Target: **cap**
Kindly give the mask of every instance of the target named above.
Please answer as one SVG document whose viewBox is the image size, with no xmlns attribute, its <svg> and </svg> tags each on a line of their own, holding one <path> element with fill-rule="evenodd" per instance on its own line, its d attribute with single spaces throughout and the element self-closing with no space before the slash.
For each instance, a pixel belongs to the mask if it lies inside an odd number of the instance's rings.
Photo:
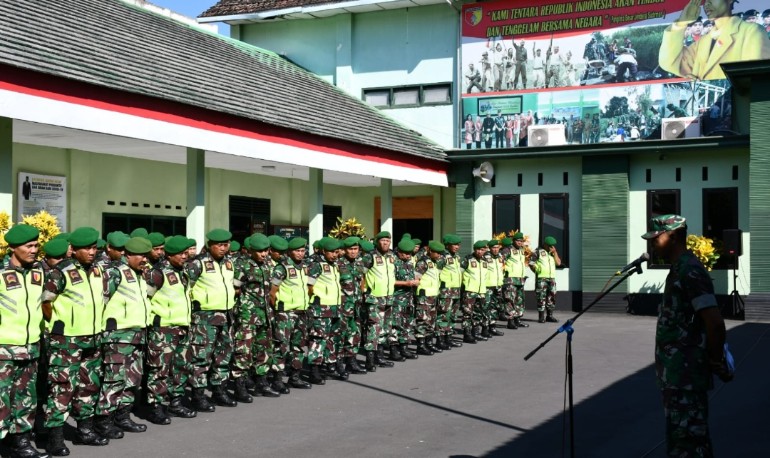
<svg viewBox="0 0 770 458">
<path fill-rule="evenodd" d="M 315 249 L 320 249 L 321 247 L 322 239 L 319 239 L 313 242 L 312 246 Z"/>
<path fill-rule="evenodd" d="M 39 230 L 33 226 L 25 224 L 17 224 L 7 231 L 5 235 L 5 239 L 8 244 L 12 246 L 21 245 L 38 239 L 39 235 Z"/>
<path fill-rule="evenodd" d="M 482 249 L 487 247 L 487 241 L 485 240 L 480 240 L 476 242 L 475 242 L 473 246 L 474 249 Z"/>
<path fill-rule="evenodd" d="M 141 227 L 135 229 L 130 233 L 130 237 L 144 237 L 148 236 L 148 232 L 146 228 Z"/>
<path fill-rule="evenodd" d="M 102 249 L 106 246 L 106 242 L 104 239 L 100 238 L 98 238 L 96 243 L 97 249 Z"/>
<path fill-rule="evenodd" d="M 150 241 L 145 237 L 132 237 L 126 242 L 125 246 L 126 252 L 130 253 L 139 254 L 145 254 L 151 251 L 153 247 Z"/>
<path fill-rule="evenodd" d="M 412 240 L 415 244 L 415 246 L 418 246 L 422 244 L 422 243 L 421 239 L 415 238 L 412 239 Z"/>
<path fill-rule="evenodd" d="M 341 248 L 341 244 L 339 240 L 332 238 L 327 238 L 329 239 L 323 241 L 322 245 L 322 249 L 325 251 L 334 251 L 340 248 Z"/>
<path fill-rule="evenodd" d="M 412 239 L 402 239 L 399 243 L 397 247 L 399 251 L 406 253 L 412 253 L 416 245 L 415 244 Z"/>
<path fill-rule="evenodd" d="M 546 236 L 544 240 L 544 244 L 547 245 L 551 246 L 555 246 L 557 245 L 557 241 L 554 237 L 550 236 Z"/>
<path fill-rule="evenodd" d="M 512 239 L 508 237 L 504 237 L 501 242 L 502 246 L 506 247 L 514 245 L 513 244 L 513 239 Z"/>
<path fill-rule="evenodd" d="M 267 238 L 270 242 L 270 246 L 273 250 L 278 251 L 286 251 L 289 245 L 287 241 L 283 238 L 277 235 L 272 235 Z"/>
<path fill-rule="evenodd" d="M 91 227 L 82 227 L 78 228 L 70 234 L 69 241 L 73 248 L 87 247 L 95 244 L 99 238 L 99 232 L 95 228 Z"/>
<path fill-rule="evenodd" d="M 455 234 L 448 234 L 444 235 L 443 239 L 443 243 L 446 244 L 460 244 L 461 242 L 461 238 Z"/>
<path fill-rule="evenodd" d="M 442 253 L 445 251 L 445 245 L 440 242 L 435 240 L 431 240 L 428 244 L 429 249 L 432 251 Z"/>
<path fill-rule="evenodd" d="M 158 232 L 151 232 L 153 233 L 149 233 L 146 237 L 148 241 L 149 240 L 152 245 L 152 247 L 156 247 L 164 245 L 165 241 L 165 237 L 162 233 Z"/>
<path fill-rule="evenodd" d="M 370 252 L 374 250 L 375 248 L 373 243 L 369 241 L 365 240 L 362 240 L 360 244 L 361 247 L 364 252 Z"/>
<path fill-rule="evenodd" d="M 209 241 L 217 243 L 230 241 L 232 238 L 232 233 L 226 230 L 219 228 L 212 230 L 205 235 Z"/>
<path fill-rule="evenodd" d="M 170 255 L 174 255 L 182 252 L 186 250 L 191 246 L 189 239 L 183 236 L 177 235 L 169 238 L 164 245 L 164 249 L 166 253 Z"/>
<path fill-rule="evenodd" d="M 348 248 L 351 247 L 355 246 L 360 245 L 361 241 L 362 240 L 358 237 L 352 236 L 351 237 L 347 237 L 343 242 L 344 247 Z"/>
<path fill-rule="evenodd" d="M 665 232 L 671 231 L 682 228 L 686 228 L 686 219 L 681 216 L 673 214 L 669 214 L 663 215 L 651 219 L 651 224 L 652 230 L 642 235 L 642 238 L 649 240 L 657 237 Z"/>
<path fill-rule="evenodd" d="M 67 253 L 69 246 L 69 242 L 64 239 L 52 239 L 43 246 L 43 250 L 46 256 L 53 258 L 58 258 L 63 256 Z"/>
<path fill-rule="evenodd" d="M 240 251 L 241 247 L 241 245 L 239 242 L 235 241 L 231 241 L 230 247 L 230 251 Z"/>
<path fill-rule="evenodd" d="M 268 237 L 261 233 L 257 233 L 248 238 L 247 238 L 245 243 L 248 242 L 250 249 L 256 251 L 262 251 L 267 249 L 270 247 L 271 243 Z"/>
<path fill-rule="evenodd" d="M 300 237 L 295 237 L 288 242 L 288 249 L 290 250 L 294 250 L 298 249 L 305 248 L 307 244 L 307 239 Z"/>
<path fill-rule="evenodd" d="M 501 243 L 496 239 L 491 239 L 493 240 L 489 240 L 487 244 L 488 247 L 498 246 Z"/>
<path fill-rule="evenodd" d="M 522 232 L 518 232 L 513 236 L 513 240 L 524 240 L 524 235 Z"/>
<path fill-rule="evenodd" d="M 382 231 L 375 235 L 374 239 L 377 241 L 383 238 L 391 238 L 391 233 L 387 231 Z"/>
</svg>

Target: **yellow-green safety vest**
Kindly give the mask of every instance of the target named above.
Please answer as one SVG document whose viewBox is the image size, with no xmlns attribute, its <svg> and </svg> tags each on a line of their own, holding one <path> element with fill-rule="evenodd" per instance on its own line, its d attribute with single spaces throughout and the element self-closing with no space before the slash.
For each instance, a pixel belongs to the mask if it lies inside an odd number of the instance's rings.
<svg viewBox="0 0 770 458">
<path fill-rule="evenodd" d="M 418 287 L 418 292 L 424 292 L 424 295 L 428 297 L 433 297 L 438 296 L 440 287 L 440 271 L 436 266 L 435 262 L 430 259 L 426 259 L 427 269 L 425 273 L 423 273 L 420 279 Z"/>
<path fill-rule="evenodd" d="M 97 334 L 103 331 L 104 294 L 104 271 L 99 267 L 94 265 L 91 276 L 87 274 L 84 269 L 73 264 L 69 264 L 61 269 L 65 283 L 64 291 L 56 297 L 52 304 L 51 330 L 55 325 L 57 321 L 62 321 L 64 325 L 62 335 L 69 336 L 89 336 Z"/>
<path fill-rule="evenodd" d="M 147 297 L 147 286 L 141 272 L 135 272 L 127 265 L 118 266 L 121 278 L 120 284 L 105 306 L 103 328 L 107 329 L 107 321 L 114 318 L 117 329 L 146 328 L 151 322 L 151 306 L 150 301 Z"/>
<path fill-rule="evenodd" d="M 446 262 L 443 269 L 441 269 L 439 276 L 440 281 L 443 282 L 446 288 L 460 288 L 462 285 L 462 271 L 460 265 L 460 259 L 452 254 L 445 257 Z"/>
<path fill-rule="evenodd" d="M 486 294 L 486 277 L 488 268 L 487 263 L 484 259 L 479 260 L 474 257 L 468 259 L 468 265 L 462 275 L 465 291 L 480 294 Z"/>
<path fill-rule="evenodd" d="M 526 262 L 526 257 L 523 250 L 512 250 L 505 260 L 504 271 L 507 273 L 509 278 L 522 278 L 525 276 Z"/>
<path fill-rule="evenodd" d="M 504 265 L 504 261 L 502 256 L 495 257 L 490 255 L 488 265 L 488 270 L 486 278 L 486 287 L 497 287 L 502 286 L 503 283 L 504 273 L 503 269 Z"/>
<path fill-rule="evenodd" d="M 316 296 L 320 301 L 320 305 L 328 307 L 340 305 L 342 301 L 342 293 L 340 285 L 340 274 L 336 265 L 332 265 L 325 261 L 321 262 L 322 274 L 316 279 L 316 283 L 313 286 L 313 295 L 310 299 L 310 303 L 315 303 Z"/>
<path fill-rule="evenodd" d="M 41 301 L 44 277 L 42 269 L 37 268 L 21 271 L 10 269 L 0 271 L 0 344 L 9 345 L 27 345 L 37 343 L 40 339 L 43 320 Z"/>
<path fill-rule="evenodd" d="M 556 270 L 555 260 L 553 256 L 549 253 L 542 249 L 538 249 L 538 256 L 537 260 L 535 264 L 535 270 L 537 274 L 538 278 L 555 278 Z"/>
<path fill-rule="evenodd" d="M 394 257 L 383 255 L 375 251 L 372 255 L 372 265 L 366 273 L 366 285 L 372 297 L 384 297 L 393 295 L 395 288 L 395 270 Z"/>
<path fill-rule="evenodd" d="M 201 268 L 201 273 L 192 288 L 191 292 L 192 300 L 200 302 L 200 309 L 204 311 L 217 311 L 230 310 L 234 305 L 235 298 L 234 275 L 233 263 L 228 259 L 224 258 L 219 262 L 209 257 L 200 258 Z"/>
<path fill-rule="evenodd" d="M 307 285 L 307 276 L 303 267 L 295 265 L 292 260 L 288 260 L 282 264 L 286 271 L 286 276 L 281 283 L 277 293 L 276 300 L 283 303 L 284 310 L 306 310 L 309 301 Z"/>
<path fill-rule="evenodd" d="M 160 326 L 188 326 L 191 321 L 191 302 L 187 287 L 183 284 L 182 279 L 183 273 L 171 268 L 163 268 L 162 271 L 164 277 L 164 281 L 162 287 L 156 291 L 150 300 L 152 315 L 160 317 Z"/>
</svg>

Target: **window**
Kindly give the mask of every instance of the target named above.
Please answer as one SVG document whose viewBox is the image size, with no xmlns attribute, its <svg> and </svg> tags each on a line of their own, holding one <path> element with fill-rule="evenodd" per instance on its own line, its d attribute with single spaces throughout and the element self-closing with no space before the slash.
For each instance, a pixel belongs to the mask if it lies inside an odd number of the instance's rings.
<svg viewBox="0 0 770 458">
<path fill-rule="evenodd" d="M 106 234 L 115 231 L 121 231 L 128 233 L 135 229 L 142 227 L 146 228 L 149 232 L 160 232 L 166 236 L 175 235 L 186 235 L 186 217 L 179 217 L 144 215 L 122 214 L 104 213 L 102 222 L 103 232 L 103 237 L 106 238 Z"/>
<path fill-rule="evenodd" d="M 270 199 L 263 199 L 230 195 L 229 198 L 229 218 L 230 222 L 229 229 L 233 236 L 234 240 L 241 241 L 252 234 L 258 232 L 267 234 L 270 228 Z"/>
<path fill-rule="evenodd" d="M 493 198 L 493 232 L 496 234 L 502 232 L 508 233 L 510 231 L 520 229 L 520 195 L 495 195 Z"/>
<path fill-rule="evenodd" d="M 363 100 L 373 106 L 379 108 L 398 108 L 452 104 L 452 83 L 441 83 L 439 84 L 406 86 L 383 88 L 363 89 Z"/>
<path fill-rule="evenodd" d="M 568 194 L 565 193 L 561 194 L 540 194 L 540 242 L 550 235 L 557 240 L 557 249 L 562 262 L 562 267 L 567 267 L 569 262 L 569 224 L 568 201 Z"/>
<path fill-rule="evenodd" d="M 670 189 L 666 190 L 647 190 L 647 231 L 651 230 L 651 219 L 657 216 L 669 214 L 680 214 L 680 190 L 676 189 Z M 651 244 L 648 241 L 648 251 L 651 257 L 648 266 L 652 268 L 657 267 L 668 267 L 665 261 L 657 256 L 652 248 Z"/>
<path fill-rule="evenodd" d="M 323 232 L 327 233 L 335 227 L 337 223 L 337 219 L 342 217 L 342 206 L 323 205 Z"/>
<path fill-rule="evenodd" d="M 723 235 L 725 230 L 734 229 L 739 229 L 738 222 L 738 190 L 735 186 L 731 188 L 715 188 L 703 189 L 703 235 L 707 237 L 712 238 L 717 246 L 721 246 L 723 241 Z M 724 269 L 731 268 L 732 264 L 731 256 L 723 254 L 717 262 L 714 269 Z"/>
</svg>

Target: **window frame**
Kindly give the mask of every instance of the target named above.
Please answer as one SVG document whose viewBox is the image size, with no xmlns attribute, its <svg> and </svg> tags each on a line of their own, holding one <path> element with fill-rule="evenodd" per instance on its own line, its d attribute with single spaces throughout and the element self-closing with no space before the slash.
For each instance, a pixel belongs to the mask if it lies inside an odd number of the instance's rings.
<svg viewBox="0 0 770 458">
<path fill-rule="evenodd" d="M 561 265 L 557 269 L 569 268 L 569 248 L 570 226 L 569 197 L 569 193 L 543 193 L 539 195 L 539 231 L 540 239 L 538 247 L 542 245 L 542 241 L 546 235 L 543 230 L 544 216 L 544 203 L 546 199 L 554 199 L 559 198 L 563 200 L 564 204 L 564 213 L 563 213 L 565 225 L 564 230 L 564 240 L 558 241 L 559 246 L 557 248 L 561 261 Z M 533 249 L 538 248 L 533 246 Z"/>
<path fill-rule="evenodd" d="M 674 194 L 676 197 L 676 209 L 672 213 L 677 214 L 681 214 L 681 189 L 675 188 L 667 188 L 663 189 L 646 189 L 646 217 L 645 232 L 650 231 L 651 229 L 651 219 L 654 217 L 652 211 L 652 205 L 653 201 L 652 196 L 655 193 L 661 193 Z M 671 264 L 659 259 L 652 248 L 652 242 L 647 240 L 647 251 L 650 255 L 650 259 L 647 264 L 647 268 L 651 270 L 658 269 L 670 269 Z"/>
<path fill-rule="evenodd" d="M 735 227 L 725 229 L 740 229 L 739 188 L 736 186 L 728 186 L 726 187 L 702 188 L 702 221 L 703 235 L 708 237 L 714 240 L 715 245 L 719 246 L 724 243 L 723 234 L 707 234 L 707 195 L 712 194 L 716 194 L 722 192 L 728 192 L 733 195 L 735 203 L 733 207 L 735 214 Z M 731 270 L 735 263 L 731 256 L 723 253 L 720 258 L 714 266 L 712 270 Z"/>
<path fill-rule="evenodd" d="M 496 206 L 499 201 L 503 201 L 512 200 L 517 210 L 516 209 L 515 227 L 504 229 L 506 233 L 511 230 L 521 230 L 521 194 L 493 194 L 492 209 L 492 221 L 493 231 L 495 234 L 504 231 L 497 231 L 497 211 Z"/>
<path fill-rule="evenodd" d="M 116 218 L 125 219 L 126 225 L 126 233 L 141 226 L 146 228 L 150 232 L 160 232 L 155 227 L 156 220 L 167 220 L 171 222 L 173 226 L 173 232 L 176 234 L 186 234 L 187 228 L 187 221 L 186 217 L 162 215 L 131 213 L 102 212 L 102 220 L 103 238 L 106 238 L 107 233 L 112 232 L 107 230 L 107 218 Z M 137 219 L 149 219 L 149 224 L 144 223 L 134 224 L 130 221 Z M 184 230 L 179 230 L 181 225 Z M 167 236 L 172 234 L 163 233 Z"/>
<path fill-rule="evenodd" d="M 373 92 L 388 91 L 388 105 L 376 105 L 370 104 L 370 106 L 380 109 L 394 109 L 411 108 L 435 106 L 453 105 L 453 90 L 454 86 L 452 82 L 438 82 L 436 83 L 431 83 L 415 85 L 405 85 L 386 87 L 376 87 L 362 88 L 361 93 L 361 100 L 368 104 L 366 96 L 368 92 Z M 394 91 L 409 89 L 418 89 L 418 100 L 417 104 L 396 105 L 394 102 Z M 426 88 L 434 88 L 436 87 L 447 87 L 448 95 L 448 100 L 444 102 L 425 102 L 425 97 L 424 93 Z"/>
</svg>

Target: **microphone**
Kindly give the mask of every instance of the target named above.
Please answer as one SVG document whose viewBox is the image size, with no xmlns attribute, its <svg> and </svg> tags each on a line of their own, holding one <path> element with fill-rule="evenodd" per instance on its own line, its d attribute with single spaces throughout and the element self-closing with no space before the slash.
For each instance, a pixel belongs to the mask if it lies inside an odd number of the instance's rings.
<svg viewBox="0 0 770 458">
<path fill-rule="evenodd" d="M 633 269 L 641 268 L 640 267 L 643 262 L 648 262 L 650 258 L 649 254 L 645 252 L 637 259 L 628 264 L 614 275 L 621 275 Z"/>
</svg>

